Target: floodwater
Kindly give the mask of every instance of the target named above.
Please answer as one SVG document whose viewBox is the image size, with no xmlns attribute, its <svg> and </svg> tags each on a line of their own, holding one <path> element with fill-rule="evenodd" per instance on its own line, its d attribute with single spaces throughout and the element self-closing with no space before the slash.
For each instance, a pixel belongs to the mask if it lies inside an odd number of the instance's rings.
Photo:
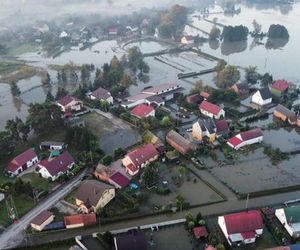
<svg viewBox="0 0 300 250">
<path fill-rule="evenodd" d="M 280 24 L 286 27 L 290 36 L 289 40 L 274 40 L 266 46 L 267 40 L 263 38 L 261 45 L 257 45 L 249 35 L 248 41 L 232 43 L 206 43 L 200 48 L 204 51 L 224 59 L 229 63 L 244 67 L 251 65 L 257 66 L 260 73 L 270 72 L 275 79 L 284 78 L 300 85 L 300 77 L 298 71 L 298 62 L 300 54 L 298 47 L 300 37 L 298 25 L 300 22 L 300 3 L 298 2 L 292 5 L 277 5 L 273 4 L 267 5 L 260 4 L 249 6 L 242 4 L 235 7 L 241 7 L 241 12 L 236 15 L 213 14 L 208 16 L 207 19 L 212 21 L 215 17 L 218 22 L 224 25 L 246 25 L 251 32 L 253 29 L 253 23 L 254 18 L 262 27 L 262 31 L 267 32 L 271 24 Z M 208 32 L 212 29 L 212 24 L 204 20 L 197 17 L 192 17 L 192 24 Z M 223 10 L 216 6 L 210 9 L 211 12 L 218 12 Z M 190 30 L 186 27 L 186 31 Z"/>
</svg>

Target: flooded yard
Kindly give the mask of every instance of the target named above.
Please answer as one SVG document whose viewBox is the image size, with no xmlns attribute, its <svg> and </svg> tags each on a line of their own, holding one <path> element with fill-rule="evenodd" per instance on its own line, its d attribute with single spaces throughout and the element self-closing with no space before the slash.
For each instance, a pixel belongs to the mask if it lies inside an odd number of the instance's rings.
<svg viewBox="0 0 300 250">
<path fill-rule="evenodd" d="M 289 160 L 281 162 L 277 166 L 272 165 L 268 157 L 264 156 L 260 149 L 250 154 L 246 157 L 241 157 L 236 164 L 213 168 L 212 173 L 223 182 L 231 187 L 241 193 L 246 193 L 291 186 L 300 184 L 300 170 L 299 165 L 300 155 L 291 156 Z"/>
</svg>

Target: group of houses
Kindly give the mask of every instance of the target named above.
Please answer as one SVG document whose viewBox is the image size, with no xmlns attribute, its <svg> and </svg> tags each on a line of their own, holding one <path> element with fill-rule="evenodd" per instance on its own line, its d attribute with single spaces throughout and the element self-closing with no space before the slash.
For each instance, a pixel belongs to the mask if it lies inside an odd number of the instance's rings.
<svg viewBox="0 0 300 250">
<path fill-rule="evenodd" d="M 11 160 L 9 164 L 6 166 L 5 171 L 9 176 L 13 177 L 17 176 L 24 171 L 29 168 L 34 167 L 41 177 L 54 181 L 64 174 L 68 174 L 74 166 L 75 161 L 71 154 L 66 150 L 66 145 L 62 142 L 46 141 L 40 143 L 40 149 L 45 150 L 51 151 L 49 158 L 40 160 L 39 161 L 38 156 L 35 151 L 31 148 L 25 151 Z"/>
<path fill-rule="evenodd" d="M 292 125 L 296 125 L 296 126 L 300 127 L 300 116 L 298 115 L 296 115 L 296 113 L 290 110 L 284 106 L 280 104 L 276 106 L 273 112 L 273 116 L 280 120 L 284 121 L 282 122 L 287 122 Z"/>
</svg>

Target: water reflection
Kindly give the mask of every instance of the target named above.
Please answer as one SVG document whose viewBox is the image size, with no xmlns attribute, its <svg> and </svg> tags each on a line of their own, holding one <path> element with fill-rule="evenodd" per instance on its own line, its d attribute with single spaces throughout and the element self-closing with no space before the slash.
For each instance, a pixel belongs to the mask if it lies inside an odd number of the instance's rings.
<svg viewBox="0 0 300 250">
<path fill-rule="evenodd" d="M 285 39 L 268 39 L 265 45 L 266 49 L 278 49 L 282 48 L 289 42 L 289 38 Z"/>
<path fill-rule="evenodd" d="M 228 55 L 236 53 L 240 53 L 246 50 L 247 48 L 247 40 L 243 41 L 237 42 L 222 42 L 221 47 L 221 53 L 224 55 Z"/>
<path fill-rule="evenodd" d="M 219 49 L 220 45 L 220 44 L 219 40 L 209 40 L 209 47 L 214 50 L 215 50 Z"/>
<path fill-rule="evenodd" d="M 20 99 L 18 98 L 13 98 L 13 102 L 14 106 L 19 114 L 19 111 L 20 113 L 22 103 Z"/>
</svg>

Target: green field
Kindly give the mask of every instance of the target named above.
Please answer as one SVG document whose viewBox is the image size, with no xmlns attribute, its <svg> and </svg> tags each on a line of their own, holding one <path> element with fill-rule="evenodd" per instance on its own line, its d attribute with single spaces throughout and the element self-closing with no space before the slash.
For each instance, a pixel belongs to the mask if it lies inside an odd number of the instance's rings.
<svg viewBox="0 0 300 250">
<path fill-rule="evenodd" d="M 34 52 L 38 50 L 38 46 L 36 44 L 26 43 L 24 44 L 22 44 L 18 46 L 14 46 L 8 50 L 8 55 L 15 56 L 16 56 L 26 53 L 30 52 Z"/>
<path fill-rule="evenodd" d="M 0 62 L 0 75 L 6 75 L 19 70 L 24 64 L 21 62 Z"/>
<path fill-rule="evenodd" d="M 36 173 L 29 173 L 24 175 L 20 178 L 25 182 L 30 182 L 33 187 L 34 188 L 39 190 L 44 191 L 50 192 L 55 185 L 57 185 L 57 183 L 55 182 L 50 182 L 47 180 L 41 177 Z"/>
</svg>

